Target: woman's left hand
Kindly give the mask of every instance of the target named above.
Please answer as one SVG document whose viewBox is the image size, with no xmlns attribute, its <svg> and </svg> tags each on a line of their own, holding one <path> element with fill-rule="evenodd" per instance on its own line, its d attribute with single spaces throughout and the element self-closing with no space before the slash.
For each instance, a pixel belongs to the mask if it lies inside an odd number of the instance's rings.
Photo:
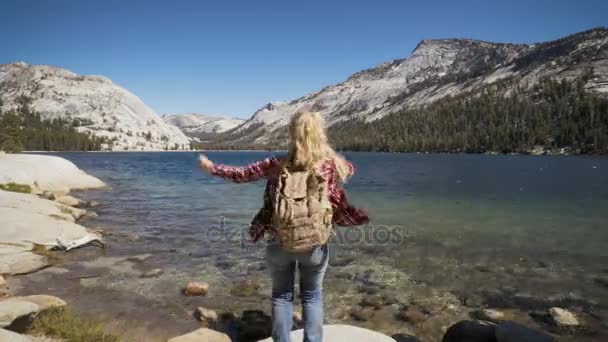
<svg viewBox="0 0 608 342">
<path fill-rule="evenodd" d="M 213 166 L 213 162 L 206 157 L 205 155 L 201 154 L 199 157 L 199 165 L 202 170 L 209 173 L 211 170 Z"/>
</svg>

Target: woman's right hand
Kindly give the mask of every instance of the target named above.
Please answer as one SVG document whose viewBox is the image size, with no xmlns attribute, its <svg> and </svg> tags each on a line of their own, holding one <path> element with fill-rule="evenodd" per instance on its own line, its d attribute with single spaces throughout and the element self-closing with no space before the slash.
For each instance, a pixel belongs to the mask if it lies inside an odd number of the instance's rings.
<svg viewBox="0 0 608 342">
<path fill-rule="evenodd" d="M 210 173 L 213 166 L 213 162 L 207 158 L 204 154 L 200 154 L 199 157 L 199 165 L 202 170 L 206 172 Z"/>
</svg>

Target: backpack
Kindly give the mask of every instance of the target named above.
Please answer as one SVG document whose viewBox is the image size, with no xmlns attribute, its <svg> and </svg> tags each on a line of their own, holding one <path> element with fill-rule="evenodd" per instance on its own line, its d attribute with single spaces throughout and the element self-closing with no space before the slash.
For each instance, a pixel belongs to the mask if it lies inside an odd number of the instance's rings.
<svg viewBox="0 0 608 342">
<path fill-rule="evenodd" d="M 332 228 L 333 209 L 328 196 L 328 186 L 327 181 L 313 170 L 291 170 L 286 165 L 280 173 L 272 200 L 272 223 L 275 233 L 275 237 L 286 251 L 298 253 L 310 251 L 315 247 L 324 244 L 328 241 Z"/>
</svg>

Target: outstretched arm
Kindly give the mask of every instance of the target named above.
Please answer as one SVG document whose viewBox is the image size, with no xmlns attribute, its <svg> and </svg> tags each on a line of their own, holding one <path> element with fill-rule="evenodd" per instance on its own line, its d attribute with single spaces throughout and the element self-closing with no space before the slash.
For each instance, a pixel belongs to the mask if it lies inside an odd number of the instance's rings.
<svg viewBox="0 0 608 342">
<path fill-rule="evenodd" d="M 201 155 L 200 164 L 201 169 L 215 176 L 238 183 L 255 181 L 261 178 L 265 178 L 273 169 L 279 165 L 279 159 L 275 157 L 269 157 L 263 160 L 254 162 L 244 167 L 237 167 L 220 164 L 215 164 L 209 160 L 206 156 Z"/>
</svg>

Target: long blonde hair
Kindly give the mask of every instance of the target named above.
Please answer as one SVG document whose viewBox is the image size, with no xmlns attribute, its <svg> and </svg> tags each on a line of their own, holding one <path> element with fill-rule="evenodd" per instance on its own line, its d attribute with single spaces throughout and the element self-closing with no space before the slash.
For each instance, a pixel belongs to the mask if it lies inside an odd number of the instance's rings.
<svg viewBox="0 0 608 342">
<path fill-rule="evenodd" d="M 351 170 L 348 162 L 329 145 L 326 135 L 324 121 L 319 113 L 300 108 L 292 117 L 289 124 L 289 142 L 288 153 L 286 161 L 291 166 L 304 169 L 311 169 L 317 166 L 320 161 L 331 160 L 335 163 L 337 176 L 339 180 L 344 181 L 349 177 Z"/>
</svg>

